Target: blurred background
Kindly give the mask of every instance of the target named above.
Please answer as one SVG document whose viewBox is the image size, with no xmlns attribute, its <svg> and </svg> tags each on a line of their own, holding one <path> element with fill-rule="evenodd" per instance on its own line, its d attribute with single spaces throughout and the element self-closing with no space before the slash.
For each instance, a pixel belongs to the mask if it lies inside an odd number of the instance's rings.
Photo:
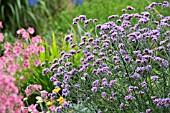
<svg viewBox="0 0 170 113">
<path fill-rule="evenodd" d="M 16 30 L 22 28 L 26 28 L 30 26 L 34 27 L 36 30 L 36 34 L 38 34 L 46 38 L 46 39 L 50 39 L 52 32 L 54 32 L 59 35 L 68 33 L 70 30 L 74 28 L 72 25 L 72 19 L 82 14 L 87 16 L 87 18 L 98 19 L 99 23 L 103 23 L 107 21 L 107 17 L 110 15 L 114 14 L 118 14 L 118 15 L 122 14 L 121 9 L 126 8 L 126 6 L 130 5 L 136 8 L 135 12 L 140 12 L 144 11 L 145 6 L 154 1 L 159 2 L 163 2 L 163 0 L 14 0 L 0 0 L 0 19 L 3 23 L 4 28 L 3 31 L 5 36 L 16 36 Z M 168 15 L 170 11 L 166 10 L 159 13 L 164 13 L 164 15 Z M 14 39 L 8 38 L 10 42 Z"/>
</svg>

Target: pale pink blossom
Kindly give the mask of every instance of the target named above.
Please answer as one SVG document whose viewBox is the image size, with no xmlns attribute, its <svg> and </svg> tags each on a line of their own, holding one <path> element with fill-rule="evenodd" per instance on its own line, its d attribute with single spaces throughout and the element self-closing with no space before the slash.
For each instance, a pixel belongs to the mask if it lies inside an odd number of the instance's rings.
<svg viewBox="0 0 170 113">
<path fill-rule="evenodd" d="M 7 41 L 4 45 L 5 51 L 8 52 L 11 48 L 12 47 L 10 43 L 8 42 Z"/>
<path fill-rule="evenodd" d="M 28 108 L 28 111 L 32 113 L 39 113 L 39 111 L 37 111 L 36 106 L 37 105 L 32 105 L 34 104 L 30 105 Z"/>
<path fill-rule="evenodd" d="M 2 69 L 0 69 L 0 75 L 4 75 L 4 70 Z"/>
<path fill-rule="evenodd" d="M 25 78 L 22 74 L 20 77 L 20 80 L 24 80 Z"/>
<path fill-rule="evenodd" d="M 28 32 L 24 32 L 23 31 L 22 36 L 25 40 L 28 40 L 29 36 L 29 33 Z"/>
<path fill-rule="evenodd" d="M 32 37 L 32 43 L 36 45 L 39 43 L 42 43 L 42 41 L 41 37 L 37 35 L 38 36 Z"/>
<path fill-rule="evenodd" d="M 23 65 L 24 68 L 30 68 L 30 64 L 29 59 L 25 59 L 27 60 L 24 60 Z"/>
<path fill-rule="evenodd" d="M 3 42 L 4 38 L 4 36 L 1 32 L 0 34 L 0 42 Z"/>
<path fill-rule="evenodd" d="M 22 107 L 21 110 L 22 112 L 20 113 L 28 113 L 28 108 Z"/>
<path fill-rule="evenodd" d="M 7 58 L 7 59 L 11 60 L 15 58 L 14 54 L 11 52 L 6 52 L 5 55 Z"/>
<path fill-rule="evenodd" d="M 37 68 L 40 64 L 42 62 L 39 60 L 35 60 L 34 63 L 34 64 Z"/>
<path fill-rule="evenodd" d="M 22 43 L 18 41 L 17 40 L 14 44 L 14 46 L 17 46 L 22 48 L 23 47 L 23 43 Z"/>
<path fill-rule="evenodd" d="M 26 30 L 22 28 L 22 29 L 17 30 L 17 34 L 24 34 L 22 33 L 26 32 Z"/>
<path fill-rule="evenodd" d="M 44 46 L 39 46 L 39 51 L 44 52 L 45 52 L 45 50 Z"/>
<path fill-rule="evenodd" d="M 17 69 L 17 66 L 13 63 L 15 62 L 8 62 L 7 65 L 7 70 L 10 75 L 14 75 Z"/>
<path fill-rule="evenodd" d="M 50 106 L 50 108 L 48 108 L 52 111 L 55 111 L 56 107 L 54 106 Z"/>
<path fill-rule="evenodd" d="M 30 54 L 28 50 L 22 50 L 22 54 L 24 57 L 24 59 L 28 59 Z"/>
<path fill-rule="evenodd" d="M 2 113 L 6 113 L 7 110 L 10 113 L 20 113 L 21 107 L 24 106 L 23 101 L 22 103 L 22 98 L 24 98 L 20 95 L 18 95 L 19 91 L 17 87 L 16 87 L 14 83 L 15 79 L 13 76 L 7 75 L 1 75 L 0 78 L 0 101 L 1 99 L 0 106 L 0 112 Z"/>
<path fill-rule="evenodd" d="M 28 27 L 28 32 L 31 34 L 33 34 L 35 31 L 33 27 Z"/>
<path fill-rule="evenodd" d="M 1 58 L 0 60 L 0 69 L 3 69 L 5 63 L 4 62 Z"/>
<path fill-rule="evenodd" d="M 37 54 L 38 55 L 39 50 L 39 46 L 33 45 L 34 44 L 30 45 L 27 47 L 27 49 L 29 52 L 29 53 L 33 54 Z"/>
<path fill-rule="evenodd" d="M 22 51 L 22 48 L 18 46 L 14 46 L 13 51 L 14 54 L 18 57 L 19 57 Z"/>
</svg>

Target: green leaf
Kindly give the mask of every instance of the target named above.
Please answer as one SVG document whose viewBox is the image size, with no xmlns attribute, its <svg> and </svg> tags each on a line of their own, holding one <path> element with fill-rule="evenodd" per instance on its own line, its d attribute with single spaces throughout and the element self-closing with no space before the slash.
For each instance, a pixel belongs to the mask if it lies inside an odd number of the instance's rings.
<svg viewBox="0 0 170 113">
<path fill-rule="evenodd" d="M 1 6 L 1 11 L 2 19 L 4 20 L 5 19 L 5 15 L 4 12 L 5 6 L 3 6 L 5 5 Z"/>
<path fill-rule="evenodd" d="M 91 28 L 90 31 L 90 33 L 93 32 L 94 28 Z"/>
<path fill-rule="evenodd" d="M 27 14 L 32 18 L 36 25 L 38 25 L 37 19 L 36 18 L 33 13 L 27 10 Z"/>
<path fill-rule="evenodd" d="M 54 58 L 56 56 L 57 48 L 56 40 L 54 32 L 52 32 L 52 57 Z"/>
<path fill-rule="evenodd" d="M 20 23 L 19 12 L 17 5 L 15 5 L 15 15 L 18 26 L 19 27 L 21 27 Z"/>
<path fill-rule="evenodd" d="M 153 69 L 153 70 L 156 74 L 161 75 L 162 72 L 159 71 L 154 68 Z"/>
</svg>

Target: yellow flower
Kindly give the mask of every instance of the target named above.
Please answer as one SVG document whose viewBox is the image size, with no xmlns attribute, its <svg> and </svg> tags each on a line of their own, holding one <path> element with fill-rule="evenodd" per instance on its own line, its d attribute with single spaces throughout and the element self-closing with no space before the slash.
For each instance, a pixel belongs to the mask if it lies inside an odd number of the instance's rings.
<svg viewBox="0 0 170 113">
<path fill-rule="evenodd" d="M 48 106 L 54 105 L 53 104 L 53 102 L 49 101 L 45 104 Z"/>
<path fill-rule="evenodd" d="M 57 100 L 61 106 L 65 101 L 64 98 L 62 96 L 58 99 Z"/>
<path fill-rule="evenodd" d="M 55 89 L 51 92 L 55 92 L 58 93 L 61 89 L 62 88 L 57 88 Z"/>
<path fill-rule="evenodd" d="M 66 101 L 64 100 L 63 100 L 58 103 L 61 105 Z"/>
<path fill-rule="evenodd" d="M 62 96 L 58 99 L 57 100 L 58 102 L 64 100 L 64 98 Z"/>
</svg>

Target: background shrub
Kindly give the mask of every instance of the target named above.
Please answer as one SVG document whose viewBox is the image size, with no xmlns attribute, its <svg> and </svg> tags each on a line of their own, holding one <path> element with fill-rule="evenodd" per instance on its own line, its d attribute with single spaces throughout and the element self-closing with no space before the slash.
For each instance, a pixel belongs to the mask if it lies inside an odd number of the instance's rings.
<svg viewBox="0 0 170 113">
<path fill-rule="evenodd" d="M 46 28 L 48 25 L 48 23 L 47 23 L 50 18 L 52 18 L 52 15 L 56 15 L 56 14 L 64 9 L 66 4 L 65 5 L 65 1 L 57 0 L 49 0 L 51 1 L 45 0 L 36 0 L 36 3 L 37 4 L 32 5 L 31 3 L 33 3 L 30 1 L 35 1 L 35 0 L 18 0 L 14 2 L 13 0 L 0 0 L 0 7 L 1 5 L 0 12 L 1 12 L 0 19 L 4 24 L 4 28 L 9 31 L 11 31 L 14 35 L 16 31 L 16 30 L 20 28 L 25 28 L 29 26 L 32 26 L 36 28 L 37 32 L 43 31 L 42 30 L 42 28 Z M 47 24 L 42 24 L 45 23 Z M 47 18 L 44 18 L 45 17 Z"/>
</svg>

